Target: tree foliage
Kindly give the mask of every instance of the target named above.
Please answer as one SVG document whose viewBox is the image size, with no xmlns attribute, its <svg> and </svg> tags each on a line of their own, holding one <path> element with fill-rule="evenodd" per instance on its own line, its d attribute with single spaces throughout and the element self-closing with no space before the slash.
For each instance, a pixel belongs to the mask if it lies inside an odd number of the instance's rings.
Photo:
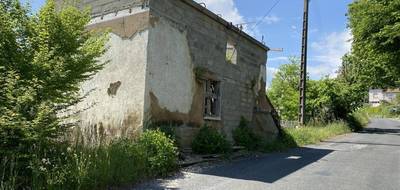
<svg viewBox="0 0 400 190">
<path fill-rule="evenodd" d="M 298 89 L 300 70 L 299 60 L 294 57 L 289 58 L 290 63 L 281 65 L 276 73 L 274 78 L 271 83 L 271 87 L 269 88 L 267 93 L 272 102 L 277 110 L 278 110 L 280 115 L 282 119 L 287 120 L 296 120 L 298 112 L 298 108 L 299 94 Z"/>
<path fill-rule="evenodd" d="M 35 15 L 31 15 L 28 9 L 20 4 L 18 0 L 1 0 L 0 5 L 0 158 L 23 155 L 29 157 L 32 153 L 32 149 L 40 145 L 48 144 L 58 139 L 65 129 L 57 115 L 58 111 L 65 106 L 70 105 L 79 100 L 78 91 L 80 83 L 86 80 L 102 68 L 102 64 L 96 64 L 97 60 L 105 51 L 104 45 L 107 39 L 107 34 L 96 34 L 85 30 L 85 25 L 90 21 L 89 11 L 82 12 L 71 6 L 56 12 L 55 2 L 51 0 Z"/>
<path fill-rule="evenodd" d="M 307 79 L 307 90 L 306 94 L 307 98 L 306 103 L 306 115 L 308 120 L 329 121 L 340 119 L 345 119 L 351 112 L 362 104 L 363 88 L 356 84 L 351 85 L 342 78 L 331 79 L 331 78 L 326 77 L 319 80 L 315 80 Z M 281 65 L 277 73 L 272 81 L 271 87 L 268 91 L 268 95 L 275 106 L 284 120 L 296 120 L 298 116 L 299 92 L 299 79 L 300 69 L 299 60 L 295 58 L 291 58 L 290 63 Z"/>
<path fill-rule="evenodd" d="M 345 56 L 341 73 L 347 79 L 354 83 L 363 84 L 366 88 L 379 88 L 394 87 L 400 85 L 400 0 L 358 0 L 350 4 L 348 13 L 349 27 L 353 35 L 352 52 Z"/>
</svg>

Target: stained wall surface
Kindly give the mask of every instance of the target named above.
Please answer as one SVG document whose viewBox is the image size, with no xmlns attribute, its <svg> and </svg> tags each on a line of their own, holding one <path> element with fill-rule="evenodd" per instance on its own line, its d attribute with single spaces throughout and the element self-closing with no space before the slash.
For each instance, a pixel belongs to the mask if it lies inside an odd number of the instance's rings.
<svg viewBox="0 0 400 190">
<path fill-rule="evenodd" d="M 88 97 L 77 108 L 85 110 L 79 115 L 83 126 L 102 126 L 108 128 L 121 128 L 125 130 L 141 130 L 145 122 L 149 120 L 160 121 L 170 121 L 182 124 L 183 128 L 177 129 L 177 133 L 189 142 L 200 126 L 206 124 L 217 127 L 230 139 L 232 130 L 239 125 L 241 116 L 255 124 L 258 131 L 267 131 L 272 134 L 277 134 L 276 125 L 268 114 L 273 106 L 265 100 L 265 88 L 266 62 L 268 48 L 230 24 L 191 0 L 122 0 L 118 1 L 104 0 L 83 0 L 78 7 L 91 6 L 93 19 L 87 29 L 100 30 L 110 29 L 110 39 L 107 53 L 101 58 L 100 62 L 109 61 L 103 70 L 82 85 L 82 94 L 90 92 Z M 212 79 L 220 83 L 221 106 L 219 118 L 204 118 L 204 81 Z M 232 64 L 226 61 L 226 51 L 228 42 L 235 45 L 236 64 Z"/>
<path fill-rule="evenodd" d="M 110 13 L 97 17 L 95 16 L 87 27 L 90 30 L 106 30 L 110 31 L 107 46 L 107 52 L 99 60 L 99 64 L 106 63 L 101 71 L 94 75 L 92 79 L 83 83 L 81 89 L 81 95 L 88 95 L 84 100 L 77 105 L 75 109 L 79 111 L 78 118 L 80 125 L 89 130 L 104 130 L 109 135 L 116 136 L 133 134 L 142 130 L 144 110 L 144 97 L 147 55 L 148 38 L 149 34 L 149 8 L 138 5 L 130 8 L 130 10 L 122 10 L 117 13 Z"/>
<path fill-rule="evenodd" d="M 199 126 L 205 123 L 219 127 L 227 136 L 231 138 L 231 131 L 237 127 L 242 116 L 251 122 L 261 88 L 264 87 L 261 92 L 265 97 L 265 69 L 267 48 L 257 44 L 235 31 L 234 27 L 228 23 L 222 24 L 194 7 L 193 1 L 157 1 L 150 1 L 150 16 L 154 23 L 149 36 L 149 63 L 146 80 L 146 99 L 149 104 L 144 107 L 157 118 L 163 120 L 166 116 Z M 204 88 L 201 80 L 195 75 L 198 68 L 206 70 L 210 79 L 220 81 L 221 95 L 221 113 L 220 118 L 210 120 L 204 119 L 203 114 Z M 228 41 L 235 43 L 237 52 L 237 64 L 231 64 L 226 61 L 226 49 Z"/>
</svg>

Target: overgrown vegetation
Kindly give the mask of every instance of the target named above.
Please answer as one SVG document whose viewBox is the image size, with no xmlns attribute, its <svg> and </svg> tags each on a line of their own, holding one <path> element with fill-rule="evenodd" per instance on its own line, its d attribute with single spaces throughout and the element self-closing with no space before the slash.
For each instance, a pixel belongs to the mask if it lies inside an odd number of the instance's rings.
<svg viewBox="0 0 400 190">
<path fill-rule="evenodd" d="M 356 118 L 361 116 L 365 118 L 400 118 L 400 94 L 398 94 L 395 99 L 390 102 L 384 101 L 381 102 L 380 105 L 376 106 L 369 105 L 365 105 L 361 108 L 357 110 L 358 111 L 353 114 Z"/>
<path fill-rule="evenodd" d="M 399 118 L 400 116 L 400 106 L 386 103 L 383 104 L 376 107 L 368 106 L 363 107 L 361 110 L 363 113 L 370 117 L 383 118 Z"/>
<path fill-rule="evenodd" d="M 148 129 L 149 130 L 158 130 L 162 132 L 168 137 L 173 140 L 176 146 L 178 146 L 179 137 L 177 136 L 176 132 L 176 128 L 183 124 L 180 122 L 175 122 L 169 121 L 171 122 L 150 122 L 146 124 L 144 128 Z"/>
<path fill-rule="evenodd" d="M 361 108 L 356 111 L 350 114 L 347 119 L 347 122 L 351 127 L 353 131 L 361 131 L 369 122 L 369 117 L 367 113 Z"/>
<path fill-rule="evenodd" d="M 325 124 L 320 124 L 308 125 L 303 127 L 297 128 L 284 128 L 282 131 L 281 137 L 276 140 L 265 145 L 263 151 L 270 152 L 277 151 L 281 151 L 285 150 L 289 148 L 293 148 L 306 145 L 318 143 L 324 140 L 335 136 L 340 135 L 351 132 L 352 128 L 354 128 L 345 122 L 338 121 L 334 122 Z"/>
<path fill-rule="evenodd" d="M 177 149 L 174 145 L 173 141 L 160 131 L 146 131 L 136 140 L 125 138 L 115 139 L 108 143 L 103 142 L 98 145 L 94 146 L 90 144 L 86 144 L 82 141 L 78 140 L 72 143 L 63 143 L 55 144 L 51 147 L 35 147 L 34 150 L 38 152 L 30 161 L 31 175 L 24 175 L 23 170 L 17 167 L 7 167 L 9 169 L 0 171 L 1 180 L 0 189 L 22 189 L 26 188 L 39 189 L 106 189 L 110 187 L 135 183 L 148 177 L 159 176 L 164 176 L 177 168 Z M 15 155 L 2 158 L 2 163 L 12 166 L 16 166 L 20 163 Z"/>
<path fill-rule="evenodd" d="M 105 142 L 100 139 L 98 144 L 85 144 L 84 136 L 75 135 L 73 140 L 66 138 L 75 123 L 63 119 L 71 118 L 62 111 L 78 102 L 81 98 L 78 92 L 81 83 L 85 81 L 102 68 L 104 63 L 98 63 L 98 59 L 106 50 L 104 46 L 108 38 L 106 33 L 94 33 L 85 29 L 90 20 L 89 11 L 81 11 L 71 6 L 67 6 L 56 12 L 55 3 L 51 0 L 47 1 L 45 6 L 35 15 L 30 14 L 28 9 L 22 6 L 18 0 L 1 0 L 0 5 L 0 189 L 102 189 L 127 183 L 133 183 L 146 177 L 165 175 L 176 168 L 177 151 L 173 141 L 160 131 L 146 131 L 138 139 L 124 138 L 116 139 L 110 142 Z"/>
<path fill-rule="evenodd" d="M 242 146 L 249 150 L 255 150 L 259 149 L 262 143 L 262 139 L 256 135 L 248 125 L 248 122 L 243 116 L 240 121 L 240 122 L 239 126 L 232 131 L 233 138 L 235 142 L 236 145 Z"/>
<path fill-rule="evenodd" d="M 231 150 L 231 145 L 227 140 L 225 136 L 221 134 L 218 130 L 212 127 L 206 125 L 201 128 L 199 132 L 194 139 L 192 143 L 192 148 L 195 153 L 202 154 L 210 154 L 225 153 L 229 153 Z"/>
</svg>

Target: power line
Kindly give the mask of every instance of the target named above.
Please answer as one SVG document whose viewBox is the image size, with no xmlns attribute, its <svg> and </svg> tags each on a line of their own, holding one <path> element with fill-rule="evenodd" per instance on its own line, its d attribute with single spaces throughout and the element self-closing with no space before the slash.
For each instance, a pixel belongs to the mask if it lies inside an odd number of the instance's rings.
<svg viewBox="0 0 400 190">
<path fill-rule="evenodd" d="M 256 27 L 263 22 L 266 17 L 269 16 L 269 15 L 274 8 L 278 5 L 281 0 L 277 0 L 274 4 L 264 15 L 260 20 L 256 22 L 250 30 L 251 31 L 253 31 L 255 28 Z"/>
</svg>

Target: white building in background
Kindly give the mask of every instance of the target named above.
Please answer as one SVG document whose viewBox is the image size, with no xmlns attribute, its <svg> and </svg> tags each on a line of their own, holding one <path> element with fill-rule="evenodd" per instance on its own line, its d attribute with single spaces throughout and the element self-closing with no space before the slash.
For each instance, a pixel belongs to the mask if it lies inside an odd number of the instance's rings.
<svg viewBox="0 0 400 190">
<path fill-rule="evenodd" d="M 397 95 L 399 95 L 400 93 L 400 89 L 370 89 L 369 92 L 369 102 L 371 105 L 375 107 L 380 105 L 383 102 L 391 102 L 395 100 Z"/>
</svg>

